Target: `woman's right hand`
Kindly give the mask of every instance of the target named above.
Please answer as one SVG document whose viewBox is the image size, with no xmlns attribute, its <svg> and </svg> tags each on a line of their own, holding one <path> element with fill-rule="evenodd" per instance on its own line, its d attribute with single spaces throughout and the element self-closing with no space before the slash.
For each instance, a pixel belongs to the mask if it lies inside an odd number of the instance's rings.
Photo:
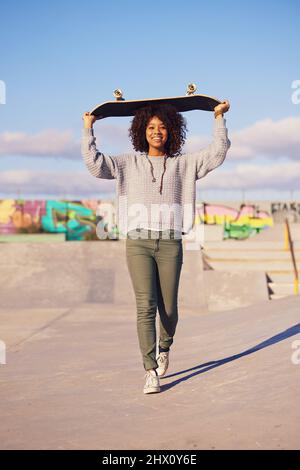
<svg viewBox="0 0 300 470">
<path fill-rule="evenodd" d="M 84 122 L 84 127 L 87 128 L 92 128 L 94 123 L 97 119 L 96 116 L 92 115 L 88 112 L 85 112 L 82 117 L 82 118 Z"/>
</svg>

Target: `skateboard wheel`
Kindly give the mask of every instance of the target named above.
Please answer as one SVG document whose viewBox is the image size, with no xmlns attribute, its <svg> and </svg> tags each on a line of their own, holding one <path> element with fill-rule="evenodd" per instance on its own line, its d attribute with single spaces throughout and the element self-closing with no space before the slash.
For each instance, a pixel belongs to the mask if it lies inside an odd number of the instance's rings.
<svg viewBox="0 0 300 470">
<path fill-rule="evenodd" d="M 192 95 L 196 92 L 197 88 L 196 84 L 192 83 L 190 83 L 189 85 L 188 83 L 187 90 L 187 95 Z"/>
<path fill-rule="evenodd" d="M 121 89 L 115 89 L 113 92 L 113 94 L 117 101 L 118 100 L 122 100 L 123 98 L 123 93 Z"/>
</svg>

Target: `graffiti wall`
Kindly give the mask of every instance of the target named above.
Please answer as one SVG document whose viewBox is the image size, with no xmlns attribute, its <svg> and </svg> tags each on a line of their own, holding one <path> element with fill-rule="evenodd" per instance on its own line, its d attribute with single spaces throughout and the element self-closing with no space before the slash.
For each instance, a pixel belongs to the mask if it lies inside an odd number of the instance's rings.
<svg viewBox="0 0 300 470">
<path fill-rule="evenodd" d="M 11 234 L 46 233 L 63 233 L 65 240 L 99 240 L 95 230 L 98 223 L 111 239 L 116 239 L 118 235 L 118 230 L 114 215 L 107 209 L 115 203 L 111 201 L 91 200 L 69 201 L 59 200 L 41 200 L 5 199 L 0 201 L 0 234 L 7 235 Z M 195 224 L 215 224 L 224 226 L 224 238 L 246 238 L 255 234 L 264 229 L 273 226 L 273 218 L 267 211 L 259 209 L 258 205 L 241 204 L 238 209 L 229 206 L 217 204 L 202 203 L 196 205 L 196 213 Z"/>
<path fill-rule="evenodd" d="M 64 233 L 66 240 L 99 240 L 96 233 L 96 226 L 98 222 L 103 225 L 103 230 L 113 234 L 116 230 L 116 224 L 111 224 L 111 220 L 106 220 L 105 213 L 101 208 L 107 206 L 107 201 L 103 202 L 95 200 L 65 201 L 53 200 L 36 200 L 32 201 L 26 200 L 5 199 L 0 201 L 0 234 Z"/>
<path fill-rule="evenodd" d="M 254 235 L 262 230 L 273 226 L 273 219 L 267 211 L 260 210 L 258 205 L 243 204 L 242 203 L 238 209 L 223 205 L 202 203 L 201 205 L 197 206 L 197 223 L 224 225 L 224 238 L 231 238 L 242 239 Z"/>
</svg>

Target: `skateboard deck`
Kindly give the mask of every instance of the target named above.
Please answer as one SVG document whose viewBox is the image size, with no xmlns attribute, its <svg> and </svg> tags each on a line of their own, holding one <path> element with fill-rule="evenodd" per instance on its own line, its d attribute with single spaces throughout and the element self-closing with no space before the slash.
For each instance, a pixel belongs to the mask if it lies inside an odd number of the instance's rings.
<svg viewBox="0 0 300 470">
<path fill-rule="evenodd" d="M 183 96 L 170 97 L 154 98 L 135 100 L 126 100 L 122 97 L 123 93 L 120 89 L 114 90 L 115 101 L 108 101 L 100 104 L 93 108 L 89 113 L 100 119 L 110 117 L 133 116 L 138 109 L 148 105 L 163 104 L 171 104 L 176 108 L 178 112 L 184 112 L 194 110 L 214 111 L 215 106 L 221 103 L 217 98 L 201 94 L 196 94 L 192 91 L 189 91 L 187 95 Z M 195 90 L 196 86 L 192 84 L 188 86 L 188 90 Z"/>
</svg>

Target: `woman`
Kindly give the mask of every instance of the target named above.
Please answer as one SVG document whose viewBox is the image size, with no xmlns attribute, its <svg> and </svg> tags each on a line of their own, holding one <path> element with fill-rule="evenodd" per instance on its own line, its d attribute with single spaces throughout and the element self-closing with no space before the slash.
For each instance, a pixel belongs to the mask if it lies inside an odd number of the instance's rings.
<svg viewBox="0 0 300 470">
<path fill-rule="evenodd" d="M 196 153 L 182 154 L 181 149 L 184 143 L 186 134 L 186 121 L 174 107 L 168 104 L 150 105 L 136 111 L 129 132 L 135 152 L 116 156 L 105 155 L 96 149 L 93 125 L 97 118 L 85 112 L 83 116 L 84 124 L 82 140 L 82 155 L 87 167 L 92 175 L 101 178 L 117 180 L 119 230 L 126 237 L 126 260 L 135 294 L 137 311 L 137 331 L 146 379 L 143 390 L 145 394 L 160 392 L 160 377 L 165 376 L 169 363 L 169 350 L 173 342 L 178 319 L 177 303 L 180 274 L 183 260 L 182 235 L 186 234 L 194 227 L 196 190 L 195 182 L 222 163 L 230 146 L 223 113 L 227 112 L 230 106 L 227 100 L 215 107 L 214 140 L 208 147 Z M 155 324 L 157 307 L 159 311 L 159 353 L 156 359 L 156 329 Z"/>
</svg>

